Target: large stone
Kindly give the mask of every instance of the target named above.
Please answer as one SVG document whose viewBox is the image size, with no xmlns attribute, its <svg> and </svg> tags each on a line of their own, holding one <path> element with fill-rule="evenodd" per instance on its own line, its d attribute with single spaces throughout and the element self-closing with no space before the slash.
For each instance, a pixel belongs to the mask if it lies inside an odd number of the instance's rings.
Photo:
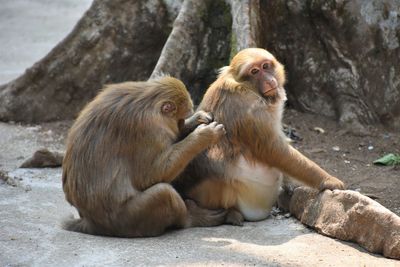
<svg viewBox="0 0 400 267">
<path fill-rule="evenodd" d="M 321 193 L 306 187 L 299 187 L 294 190 L 290 203 L 290 212 L 303 223 L 315 229 L 322 234 L 343 240 L 356 242 L 369 251 L 375 253 L 381 253 L 386 257 L 400 259 L 400 217 L 373 200 L 357 192 L 348 190 L 342 191 L 337 190 L 333 191 L 327 190 Z"/>
<path fill-rule="evenodd" d="M 63 154 L 58 152 L 52 152 L 44 148 L 39 150 L 35 152 L 33 156 L 24 162 L 20 167 L 21 168 L 39 168 L 54 167 L 58 167 L 62 165 L 63 158 Z"/>
</svg>

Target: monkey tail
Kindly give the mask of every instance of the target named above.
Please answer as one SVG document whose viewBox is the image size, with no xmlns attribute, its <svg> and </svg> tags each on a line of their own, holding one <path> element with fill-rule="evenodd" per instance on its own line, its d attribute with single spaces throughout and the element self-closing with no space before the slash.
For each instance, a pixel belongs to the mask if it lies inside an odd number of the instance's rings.
<svg viewBox="0 0 400 267">
<path fill-rule="evenodd" d="M 94 235 L 99 234 L 96 230 L 94 225 L 89 221 L 87 219 L 83 218 L 76 219 L 72 217 L 65 219 L 62 223 L 62 228 L 69 231 L 79 232 Z"/>
</svg>

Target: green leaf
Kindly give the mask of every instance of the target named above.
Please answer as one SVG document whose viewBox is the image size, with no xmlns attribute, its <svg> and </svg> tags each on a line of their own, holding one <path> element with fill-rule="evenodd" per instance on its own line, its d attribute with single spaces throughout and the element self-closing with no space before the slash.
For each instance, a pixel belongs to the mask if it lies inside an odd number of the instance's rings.
<svg viewBox="0 0 400 267">
<path fill-rule="evenodd" d="M 374 161 L 373 163 L 376 164 L 388 166 L 400 165 L 400 155 L 396 155 L 392 153 L 390 153 Z"/>
</svg>

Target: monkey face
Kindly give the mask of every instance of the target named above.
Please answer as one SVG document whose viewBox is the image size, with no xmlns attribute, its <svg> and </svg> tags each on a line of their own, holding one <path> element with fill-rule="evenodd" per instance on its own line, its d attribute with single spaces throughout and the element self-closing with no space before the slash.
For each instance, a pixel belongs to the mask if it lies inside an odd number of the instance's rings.
<svg viewBox="0 0 400 267">
<path fill-rule="evenodd" d="M 277 79 L 276 80 L 275 66 L 274 62 L 270 60 L 263 60 L 260 62 L 256 62 L 248 67 L 247 74 L 250 80 L 255 86 L 260 94 L 266 97 L 274 97 L 278 93 L 278 89 L 279 85 Z"/>
<path fill-rule="evenodd" d="M 241 81 L 250 82 L 252 89 L 268 100 L 277 98 L 280 94 L 284 95 L 283 85 L 285 80 L 284 69 L 282 65 L 276 60 L 274 56 L 264 49 L 254 48 L 248 48 L 250 49 L 245 49 L 238 53 L 232 60 L 230 67 L 235 71 L 236 77 Z"/>
</svg>

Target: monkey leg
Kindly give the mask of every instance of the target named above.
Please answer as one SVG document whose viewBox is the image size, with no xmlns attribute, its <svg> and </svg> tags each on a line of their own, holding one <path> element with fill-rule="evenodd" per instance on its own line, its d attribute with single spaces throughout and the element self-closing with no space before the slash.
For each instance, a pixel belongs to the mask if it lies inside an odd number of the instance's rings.
<svg viewBox="0 0 400 267">
<path fill-rule="evenodd" d="M 64 221 L 63 228 L 67 230 L 96 235 L 127 237 L 139 237 L 156 236 L 160 235 L 168 228 L 180 228 L 189 226 L 189 217 L 185 203 L 180 196 L 171 185 L 164 183 L 159 183 L 140 193 L 136 193 L 118 205 L 116 203 L 114 208 L 109 210 L 102 216 L 87 212 L 82 212 L 78 209 L 81 218 L 77 219 L 71 219 Z"/>
<path fill-rule="evenodd" d="M 123 230 L 119 235 L 128 237 L 147 236 L 157 236 L 162 234 L 167 228 L 179 228 L 203 226 L 213 226 L 223 224 L 226 212 L 222 210 L 209 210 L 198 207 L 193 201 L 188 200 L 184 201 L 174 188 L 170 184 L 160 183 L 151 187 L 128 201 L 125 206 L 120 209 L 118 218 L 120 222 L 117 228 Z"/>
<path fill-rule="evenodd" d="M 182 228 L 187 226 L 188 222 L 188 213 L 184 202 L 180 196 L 171 185 L 164 183 L 159 183 L 136 195 L 131 198 L 121 207 L 119 209 L 118 215 L 114 217 L 119 221 L 113 224 L 118 231 L 117 235 L 128 237 L 136 237 L 157 236 L 162 234 L 168 228 Z"/>
</svg>

